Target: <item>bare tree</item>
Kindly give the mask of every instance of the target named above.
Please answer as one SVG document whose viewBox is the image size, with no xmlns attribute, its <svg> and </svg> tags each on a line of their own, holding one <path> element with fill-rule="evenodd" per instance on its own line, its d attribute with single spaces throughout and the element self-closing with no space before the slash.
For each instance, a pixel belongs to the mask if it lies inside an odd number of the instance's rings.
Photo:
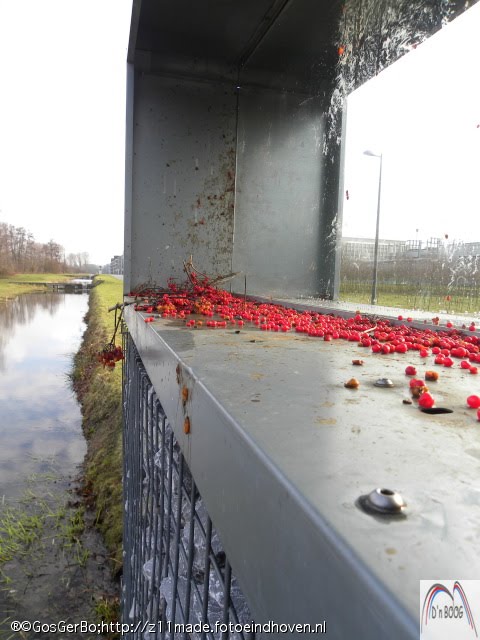
<svg viewBox="0 0 480 640">
<path fill-rule="evenodd" d="M 47 243 L 37 243 L 30 232 L 24 228 L 0 222 L 0 275 L 7 275 L 15 273 L 39 273 L 43 272 L 54 273 L 61 273 L 67 270 L 80 271 L 88 261 L 88 252 L 70 254 L 65 260 L 65 252 L 63 247 L 52 239 Z"/>
</svg>

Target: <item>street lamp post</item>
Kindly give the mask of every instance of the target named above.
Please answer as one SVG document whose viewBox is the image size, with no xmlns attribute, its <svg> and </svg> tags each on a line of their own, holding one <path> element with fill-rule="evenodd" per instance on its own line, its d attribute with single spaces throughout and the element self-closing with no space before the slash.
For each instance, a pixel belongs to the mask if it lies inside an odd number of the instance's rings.
<svg viewBox="0 0 480 640">
<path fill-rule="evenodd" d="M 377 303 L 377 290 L 378 268 L 378 259 L 379 239 L 380 217 L 381 191 L 382 165 L 383 156 L 370 150 L 364 151 L 364 155 L 379 158 L 380 162 L 379 172 L 378 191 L 376 226 L 374 249 L 373 279 L 372 283 L 371 304 L 374 305 Z"/>
</svg>

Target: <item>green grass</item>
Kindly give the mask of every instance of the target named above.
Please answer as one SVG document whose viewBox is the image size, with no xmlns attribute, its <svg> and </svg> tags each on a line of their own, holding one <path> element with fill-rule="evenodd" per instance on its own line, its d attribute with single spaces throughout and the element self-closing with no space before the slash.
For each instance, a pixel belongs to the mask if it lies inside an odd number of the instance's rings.
<svg viewBox="0 0 480 640">
<path fill-rule="evenodd" d="M 79 274 L 55 274 L 51 273 L 43 274 L 18 274 L 11 276 L 0 276 L 0 299 L 12 299 L 23 293 L 41 292 L 45 291 L 44 285 L 32 285 L 27 283 L 32 282 L 46 283 L 51 282 L 62 282 L 79 277 Z"/>
<path fill-rule="evenodd" d="M 84 548 L 82 541 L 82 535 L 85 529 L 85 506 L 83 505 L 74 511 L 69 513 L 65 525 L 61 528 L 60 537 L 64 545 L 64 546 L 72 550 L 75 560 L 79 566 L 84 567 L 86 564 L 90 554 L 88 550 Z M 68 514 L 64 514 L 64 517 Z"/>
<path fill-rule="evenodd" d="M 97 622 L 102 623 L 102 622 L 108 624 L 116 622 L 120 617 L 120 604 L 118 598 L 108 598 L 102 597 L 96 600 L 94 607 L 95 614 Z"/>
<path fill-rule="evenodd" d="M 95 510 L 96 523 L 103 536 L 113 562 L 115 572 L 120 571 L 122 564 L 123 499 L 122 494 L 122 413 L 121 368 L 120 363 L 112 370 L 104 369 L 95 357 L 111 339 L 114 328 L 114 312 L 108 312 L 108 308 L 123 300 L 123 282 L 111 276 L 103 275 L 95 279 L 100 283 L 91 290 L 87 323 L 87 328 L 80 351 L 76 354 L 72 381 L 81 403 L 83 418 L 83 426 L 88 445 L 84 469 L 85 492 L 87 501 Z M 121 335 L 118 331 L 116 343 L 121 345 Z"/>
<path fill-rule="evenodd" d="M 85 508 L 86 507 L 82 506 L 75 510 L 69 517 L 66 525 L 64 534 L 69 543 L 72 544 L 78 543 L 85 528 L 85 523 L 84 519 L 85 513 Z"/>
<path fill-rule="evenodd" d="M 436 288 L 429 286 L 395 285 L 391 284 L 387 285 L 379 284 L 377 288 L 377 305 L 388 306 L 396 308 L 425 310 L 434 313 L 442 311 L 450 313 L 471 313 L 479 311 L 480 307 L 479 292 L 462 288 L 450 288 L 440 291 Z M 340 290 L 340 300 L 348 302 L 356 302 L 364 304 L 370 304 L 371 296 L 371 283 L 342 283 Z"/>
<path fill-rule="evenodd" d="M 24 510 L 8 506 L 1 509 L 0 516 L 0 565 L 28 552 L 28 548 L 36 541 L 40 539 L 44 524 L 44 516 L 36 514 L 28 514 Z"/>
<path fill-rule="evenodd" d="M 44 273 L 23 273 L 21 274 L 16 274 L 12 276 L 8 276 L 8 280 L 21 283 L 36 282 L 46 283 L 51 282 L 62 282 L 67 281 L 73 278 L 77 278 L 82 276 L 79 274 L 66 274 Z"/>
<path fill-rule="evenodd" d="M 14 585 L 14 581 L 2 567 L 5 563 L 22 558 L 27 567 L 31 558 L 36 558 L 44 552 L 46 540 L 50 541 L 52 535 L 69 554 L 70 561 L 81 567 L 85 567 L 90 555 L 89 551 L 84 546 L 82 537 L 85 527 L 84 514 L 86 510 L 83 506 L 73 512 L 65 505 L 54 504 L 54 495 L 47 500 L 34 494 L 30 491 L 14 506 L 3 506 L 0 511 L 0 583 L 4 589 L 6 585 Z"/>
</svg>

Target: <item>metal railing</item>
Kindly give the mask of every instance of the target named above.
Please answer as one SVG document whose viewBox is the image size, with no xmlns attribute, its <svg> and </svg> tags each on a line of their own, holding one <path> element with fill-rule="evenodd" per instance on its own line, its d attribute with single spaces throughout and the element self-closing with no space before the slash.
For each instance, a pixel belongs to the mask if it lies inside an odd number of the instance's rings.
<svg viewBox="0 0 480 640">
<path fill-rule="evenodd" d="M 124 332 L 124 349 L 125 353 L 123 395 L 124 417 L 124 566 L 122 593 L 122 623 L 130 625 L 130 631 L 122 636 L 125 640 L 163 638 L 205 639 L 212 640 L 231 638 L 240 640 L 254 639 L 254 633 L 245 633 L 245 626 L 252 622 L 251 614 L 193 478 L 166 416 L 131 337 Z"/>
</svg>

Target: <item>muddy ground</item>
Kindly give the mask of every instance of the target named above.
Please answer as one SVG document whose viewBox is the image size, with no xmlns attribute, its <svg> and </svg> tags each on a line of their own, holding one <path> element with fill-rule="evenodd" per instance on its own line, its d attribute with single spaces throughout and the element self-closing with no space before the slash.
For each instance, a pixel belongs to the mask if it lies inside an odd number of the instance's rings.
<svg viewBox="0 0 480 640">
<path fill-rule="evenodd" d="M 94 527 L 94 512 L 86 509 L 80 477 L 60 478 L 51 472 L 28 483 L 20 499 L 14 504 L 3 503 L 2 508 L 13 509 L 22 523 L 22 516 L 34 515 L 41 524 L 35 531 L 35 536 L 31 544 L 24 544 L 14 557 L 0 565 L 0 640 L 7 640 L 15 638 L 54 638 L 58 640 L 88 639 L 94 636 L 90 633 L 13 632 L 11 626 L 13 621 L 37 621 L 50 624 L 60 621 L 79 623 L 84 620 L 90 623 L 97 623 L 113 614 L 118 598 L 119 584 L 113 580 L 108 555 L 99 533 Z"/>
</svg>

